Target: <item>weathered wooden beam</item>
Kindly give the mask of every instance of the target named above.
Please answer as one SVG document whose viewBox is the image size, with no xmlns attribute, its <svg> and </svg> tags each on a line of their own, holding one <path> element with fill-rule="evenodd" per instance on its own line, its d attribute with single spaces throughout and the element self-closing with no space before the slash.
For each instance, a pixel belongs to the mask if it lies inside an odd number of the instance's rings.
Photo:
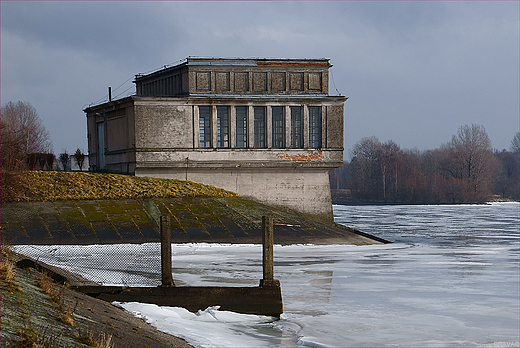
<svg viewBox="0 0 520 348">
<path fill-rule="evenodd" d="M 269 214 L 266 216 L 262 216 L 262 233 L 263 255 L 263 278 L 260 282 L 261 287 L 280 287 L 280 282 L 274 279 L 274 239 L 273 220 L 273 216 Z"/>
<path fill-rule="evenodd" d="M 171 227 L 170 216 L 160 216 L 160 227 L 161 249 L 161 259 L 162 281 L 162 286 L 175 286 L 173 281 L 172 270 L 172 264 L 171 241 Z"/>
</svg>

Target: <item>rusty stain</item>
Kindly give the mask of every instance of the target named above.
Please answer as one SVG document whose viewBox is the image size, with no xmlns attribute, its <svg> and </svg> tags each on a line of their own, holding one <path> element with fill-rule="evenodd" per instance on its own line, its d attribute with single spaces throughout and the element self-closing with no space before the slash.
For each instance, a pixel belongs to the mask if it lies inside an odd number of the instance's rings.
<svg viewBox="0 0 520 348">
<path fill-rule="evenodd" d="M 306 162 L 311 161 L 322 160 L 322 150 L 317 150 L 315 151 L 307 151 L 307 154 L 303 154 L 292 156 L 284 154 L 277 155 L 279 156 L 277 157 L 282 160 L 301 161 Z"/>
<path fill-rule="evenodd" d="M 259 62 L 261 61 L 257 62 L 257 65 L 262 65 L 281 66 L 290 66 L 309 65 L 327 66 L 330 64 L 327 62 Z"/>
</svg>

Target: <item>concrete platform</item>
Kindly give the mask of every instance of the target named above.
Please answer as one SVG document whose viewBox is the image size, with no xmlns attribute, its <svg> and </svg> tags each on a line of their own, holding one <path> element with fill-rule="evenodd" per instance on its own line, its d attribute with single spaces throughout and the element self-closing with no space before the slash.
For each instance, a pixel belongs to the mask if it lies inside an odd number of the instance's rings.
<svg viewBox="0 0 520 348">
<path fill-rule="evenodd" d="M 218 304 L 221 310 L 233 311 L 238 313 L 264 315 L 278 317 L 283 313 L 281 286 L 236 287 L 138 287 L 102 286 L 94 282 L 89 281 L 78 275 L 63 269 L 29 258 L 25 258 L 17 262 L 17 266 L 21 268 L 32 268 L 44 273 L 59 283 L 70 285 L 70 288 L 95 298 L 110 302 L 114 301 L 151 303 L 163 306 L 182 307 L 192 312 L 196 312 Z"/>
</svg>

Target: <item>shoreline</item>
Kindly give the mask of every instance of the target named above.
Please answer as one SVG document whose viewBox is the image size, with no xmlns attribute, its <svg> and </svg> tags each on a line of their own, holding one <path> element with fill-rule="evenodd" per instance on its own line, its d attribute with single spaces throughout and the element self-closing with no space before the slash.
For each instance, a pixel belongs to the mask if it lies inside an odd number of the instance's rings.
<svg viewBox="0 0 520 348">
<path fill-rule="evenodd" d="M 405 202 L 401 203 L 397 202 L 398 203 L 392 202 L 354 202 L 334 201 L 333 199 L 332 204 L 334 205 L 357 206 L 386 206 L 403 205 L 408 206 L 406 205 L 414 206 L 418 205 L 429 206 L 460 205 L 490 205 L 494 203 L 520 203 L 520 201 L 508 200 L 498 200 L 483 202 L 472 202 L 450 203 L 415 203 Z"/>
</svg>

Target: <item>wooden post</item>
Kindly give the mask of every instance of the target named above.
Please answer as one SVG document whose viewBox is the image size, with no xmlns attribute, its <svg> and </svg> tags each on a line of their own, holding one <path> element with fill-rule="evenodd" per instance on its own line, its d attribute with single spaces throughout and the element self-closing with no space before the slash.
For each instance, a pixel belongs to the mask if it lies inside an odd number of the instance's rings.
<svg viewBox="0 0 520 348">
<path fill-rule="evenodd" d="M 262 233 L 263 255 L 263 278 L 260 282 L 260 287 L 265 287 L 280 286 L 279 281 L 274 279 L 274 243 L 273 220 L 273 215 L 268 215 L 266 216 L 262 216 Z"/>
<path fill-rule="evenodd" d="M 170 220 L 170 216 L 162 216 L 161 214 L 160 221 L 161 250 L 161 257 L 162 279 L 162 286 L 175 286 L 173 282 L 172 272 L 171 251 L 171 235 Z"/>
</svg>

